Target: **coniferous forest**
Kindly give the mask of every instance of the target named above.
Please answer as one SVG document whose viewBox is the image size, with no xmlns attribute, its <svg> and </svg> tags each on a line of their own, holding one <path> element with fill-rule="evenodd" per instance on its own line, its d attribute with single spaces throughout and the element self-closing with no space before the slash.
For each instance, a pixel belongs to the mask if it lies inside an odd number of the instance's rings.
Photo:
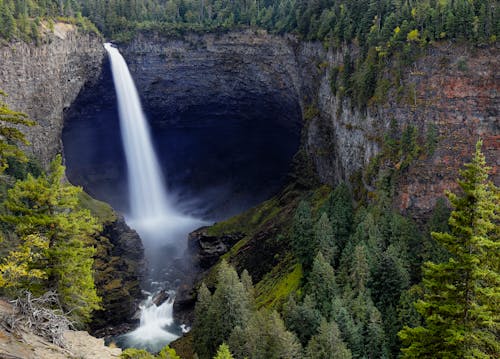
<svg viewBox="0 0 500 359">
<path fill-rule="evenodd" d="M 500 354 L 500 191 L 496 182 L 497 164 L 486 161 L 483 139 L 478 137 L 460 167 L 455 183 L 438 197 L 425 219 L 400 210 L 395 202 L 399 184 L 416 164 L 433 158 L 440 140 L 440 123 L 429 121 L 425 129 L 389 120 L 377 151 L 356 177 L 344 178 L 333 185 L 321 182 L 307 153 L 304 133 L 285 186 L 273 198 L 207 228 L 208 234 L 215 238 L 231 233 L 246 233 L 196 279 L 191 331 L 157 353 L 131 348 L 122 351 L 121 358 L 148 358 L 251 359 L 499 358 Z M 402 75 L 434 45 L 465 46 L 474 50 L 497 49 L 500 32 L 500 6 L 496 0 L 146 0 L 0 0 L 0 47 L 23 42 L 35 47 L 50 43 L 47 33 L 53 31 L 56 23 L 72 24 L 82 32 L 124 45 L 144 33 L 176 39 L 189 34 L 225 34 L 235 31 L 263 31 L 276 36 L 293 36 L 297 41 L 319 43 L 325 50 L 340 50 L 343 65 L 329 68 L 329 86 L 334 98 L 347 99 L 351 108 L 365 115 L 386 104 L 389 91 L 409 92 Z M 96 275 L 96 265 L 103 266 L 101 256 L 108 244 L 102 240 L 103 227 L 112 209 L 88 196 L 81 187 L 72 185 L 66 177 L 63 156 L 57 155 L 47 166 L 39 162 L 30 150 L 24 131 L 37 123 L 7 103 L 8 95 L 0 90 L 0 294 L 4 300 L 28 301 L 32 298 L 53 298 L 41 303 L 42 322 L 52 323 L 57 329 L 45 325 L 35 333 L 61 345 L 60 327 L 92 330 L 95 313 L 106 309 Z M 273 251 L 274 270 L 253 280 L 250 267 L 259 267 L 258 258 L 247 268 L 244 256 L 248 239 L 264 228 L 273 235 L 262 241 L 262 251 Z M 320 111 L 312 105 L 301 110 L 305 125 Z M 490 148 L 498 145 L 498 124 L 490 129 L 497 140 Z M 498 107 L 482 117 L 498 118 Z M 499 95 L 492 89 L 491 98 Z"/>
</svg>

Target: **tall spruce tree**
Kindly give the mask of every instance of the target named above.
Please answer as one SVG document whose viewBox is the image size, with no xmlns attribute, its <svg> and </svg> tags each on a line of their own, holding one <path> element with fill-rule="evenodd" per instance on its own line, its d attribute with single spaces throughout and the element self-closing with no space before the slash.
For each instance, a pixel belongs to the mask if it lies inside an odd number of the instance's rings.
<svg viewBox="0 0 500 359">
<path fill-rule="evenodd" d="M 485 158 L 481 151 L 482 142 L 478 141 L 472 161 L 460 173 L 462 178 L 457 182 L 461 190 L 461 194 L 447 193 L 453 208 L 449 221 L 451 233 L 433 233 L 433 238 L 449 251 L 451 257 L 448 261 L 440 263 L 425 262 L 423 269 L 424 299 L 417 302 L 416 307 L 425 320 L 425 325 L 413 328 L 405 327 L 399 334 L 405 347 L 403 351 L 403 358 L 427 358 L 431 357 L 450 358 L 496 358 L 500 352 L 500 344 L 498 337 L 500 330 L 500 265 L 499 214 L 500 198 L 498 188 L 487 179 L 490 168 L 486 166 Z"/>
<path fill-rule="evenodd" d="M 306 271 L 310 270 L 316 253 L 317 244 L 315 242 L 315 238 L 313 230 L 313 225 L 310 204 L 305 201 L 301 201 L 294 215 L 293 226 L 291 236 L 292 247 L 297 257 L 303 266 L 304 270 Z"/>
<path fill-rule="evenodd" d="M 306 351 L 306 359 L 329 359 L 333 358 L 338 359 L 351 359 L 352 357 L 351 351 L 349 350 L 343 340 L 342 340 L 340 331 L 335 321 L 329 322 L 323 319 L 320 326 L 318 334 L 312 337 L 308 344 Z"/>
</svg>

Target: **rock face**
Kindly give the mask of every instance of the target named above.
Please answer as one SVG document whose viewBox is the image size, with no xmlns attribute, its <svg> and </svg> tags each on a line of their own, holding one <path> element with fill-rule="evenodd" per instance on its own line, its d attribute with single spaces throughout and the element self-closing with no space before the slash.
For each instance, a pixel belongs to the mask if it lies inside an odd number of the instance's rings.
<svg viewBox="0 0 500 359">
<path fill-rule="evenodd" d="M 118 216 L 115 220 L 106 223 L 98 239 L 97 252 L 94 264 L 95 272 L 95 282 L 102 300 L 102 306 L 104 310 L 94 312 L 91 326 L 95 335 L 102 336 L 127 330 L 134 321 L 133 317 L 138 308 L 142 295 L 140 285 L 145 268 L 144 251 L 141 240 L 137 233 L 129 228 L 122 217 Z"/>
<path fill-rule="evenodd" d="M 63 126 L 63 113 L 73 102 L 85 84 L 96 79 L 100 71 L 104 50 L 99 37 L 93 34 L 84 34 L 72 25 L 56 22 L 53 33 L 47 33 L 44 43 L 38 46 L 21 42 L 0 46 L 0 88 L 9 95 L 5 100 L 11 108 L 27 113 L 31 118 L 37 122 L 36 126 L 26 129 L 27 137 L 32 144 L 25 149 L 38 159 L 45 166 L 56 154 L 62 151 L 61 133 Z"/>
<path fill-rule="evenodd" d="M 429 216 L 437 198 L 442 197 L 445 189 L 455 189 L 458 169 L 471 158 L 475 143 L 481 137 L 484 141 L 483 149 L 489 165 L 493 167 L 493 180 L 498 184 L 500 180 L 498 169 L 500 162 L 500 129 L 498 112 L 500 107 L 498 72 L 498 48 L 473 49 L 442 44 L 430 47 L 403 75 L 403 92 L 407 94 L 404 98 L 394 89 L 389 91 L 381 105 L 373 106 L 364 114 L 352 109 L 348 99 L 340 99 L 331 93 L 330 74 L 331 69 L 342 64 L 343 53 L 329 52 L 322 55 L 318 60 L 324 59 L 328 64 L 318 82 L 317 95 L 318 114 L 307 125 L 307 148 L 314 161 L 321 180 L 326 183 L 335 184 L 342 180 L 348 181 L 380 151 L 383 140 L 394 118 L 401 130 L 410 125 L 417 127 L 420 144 L 424 142 L 429 126 L 434 124 L 437 131 L 437 144 L 434 153 L 420 156 L 400 178 L 397 186 L 395 203 L 403 213 L 407 213 L 418 220 Z"/>
<path fill-rule="evenodd" d="M 212 236 L 206 233 L 207 227 L 203 227 L 189 234 L 188 241 L 188 252 L 194 257 L 192 262 L 201 269 L 204 270 L 208 269 L 215 264 L 222 255 L 228 252 L 230 248 L 246 235 L 242 233 L 232 233 L 219 236 Z"/>
<path fill-rule="evenodd" d="M 254 205 L 276 193 L 285 184 L 291 161 L 300 144 L 301 110 L 295 84 L 299 81 L 292 50 L 283 39 L 250 32 L 221 35 L 189 36 L 183 40 L 166 39 L 149 35 L 140 36 L 130 43 L 119 47 L 127 62 L 140 94 L 144 109 L 152 128 L 152 137 L 171 190 L 180 194 L 184 203 L 193 198 L 202 199 L 197 207 L 219 220 Z M 123 206 L 116 193 L 124 189 L 118 181 L 126 176 L 123 155 L 116 149 L 121 147 L 116 105 L 110 72 L 105 64 L 97 84 L 85 89 L 67 113 L 64 134 L 65 150 L 68 161 L 68 176 L 73 182 L 83 185 L 89 192 L 119 208 Z"/>
<path fill-rule="evenodd" d="M 402 89 L 391 89 L 379 105 L 372 105 L 366 113 L 351 107 L 349 98 L 340 98 L 332 93 L 331 74 L 333 69 L 343 65 L 344 52 L 351 51 L 351 58 L 356 58 L 357 48 L 345 48 L 327 51 L 321 44 L 301 42 L 291 36 L 279 37 L 260 32 L 246 31 L 219 35 L 189 35 L 177 40 L 165 39 L 154 35 L 140 36 L 122 48 L 147 109 L 158 114 L 151 120 L 159 127 L 193 121 L 202 126 L 221 120 L 215 113 L 229 113 L 231 108 L 244 113 L 256 113 L 270 124 L 276 122 L 295 130 L 303 124 L 303 145 L 315 165 L 317 174 L 323 183 L 334 185 L 342 181 L 351 182 L 381 150 L 384 137 L 393 118 L 401 130 L 410 125 L 417 127 L 420 144 L 424 142 L 429 125 L 435 125 L 438 132 L 436 149 L 431 155 L 419 157 L 399 181 L 396 201 L 401 211 L 410 213 L 417 219 L 427 217 L 445 188 L 454 188 L 459 169 L 470 156 L 478 138 L 484 138 L 484 150 L 488 161 L 494 168 L 494 180 L 500 184 L 498 168 L 500 155 L 500 128 L 498 116 L 500 83 L 498 79 L 498 48 L 472 49 L 457 45 L 437 44 L 429 47 L 413 66 L 402 73 Z M 305 118 L 302 123 L 295 113 L 300 110 Z M 272 112 L 274 120 L 262 115 Z M 241 116 L 242 121 L 249 121 L 248 117 Z"/>
</svg>

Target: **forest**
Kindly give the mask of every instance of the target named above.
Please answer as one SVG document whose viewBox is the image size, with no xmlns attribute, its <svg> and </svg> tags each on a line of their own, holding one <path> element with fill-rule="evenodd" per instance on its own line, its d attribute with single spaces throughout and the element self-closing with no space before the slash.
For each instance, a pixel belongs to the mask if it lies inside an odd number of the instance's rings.
<svg viewBox="0 0 500 359">
<path fill-rule="evenodd" d="M 394 120 L 382 141 L 381 150 L 362 174 L 375 189 L 368 196 L 358 183 L 341 183 L 333 188 L 310 181 L 308 161 L 298 152 L 288 186 L 278 196 L 291 199 L 293 211 L 277 237 L 293 270 L 288 288 L 275 287 L 271 291 L 286 291 L 286 299 L 267 302 L 247 271 L 221 259 L 199 286 L 193 326 L 188 338 L 198 359 L 337 358 L 498 358 L 500 351 L 500 191 L 490 178 L 491 170 L 482 151 L 483 143 L 480 139 L 461 170 L 456 191 L 448 191 L 437 200 L 431 215 L 423 224 L 397 211 L 394 205 L 396 183 L 418 159 L 431 157 L 438 140 L 436 125 L 429 125 L 422 135 L 412 124 L 399 128 Z M 336 97 L 350 97 L 352 106 L 362 111 L 384 102 L 378 95 L 385 87 L 401 87 L 401 72 L 416 60 L 427 46 L 443 40 L 479 48 L 498 45 L 500 30 L 500 7 L 496 0 L 230 0 L 16 0 L 0 0 L 0 45 L 18 40 L 38 45 L 46 41 L 42 33 L 57 21 L 72 23 L 85 31 L 119 42 L 130 41 L 138 32 L 155 32 L 174 37 L 190 32 L 207 33 L 246 29 L 264 29 L 275 35 L 293 34 L 303 41 L 321 42 L 325 48 L 356 48 L 357 57 L 345 52 L 342 66 L 332 69 L 330 85 Z M 50 308 L 63 314 L 78 328 L 87 329 L 94 311 L 101 308 L 93 276 L 94 259 L 98 249 L 97 236 L 103 222 L 85 206 L 83 189 L 66 182 L 62 157 L 58 155 L 46 170 L 20 149 L 28 144 L 22 130 L 35 124 L 24 113 L 11 110 L 3 100 L 7 95 L 0 91 L 0 293 L 9 298 L 56 293 L 57 303 Z M 139 349 L 125 349 L 122 358 L 181 358 L 168 346 L 155 355 Z M 237 226 L 245 215 L 218 225 Z M 273 203 L 272 211 L 281 212 L 286 205 Z M 396 75 L 386 78 L 389 66 Z"/>
</svg>

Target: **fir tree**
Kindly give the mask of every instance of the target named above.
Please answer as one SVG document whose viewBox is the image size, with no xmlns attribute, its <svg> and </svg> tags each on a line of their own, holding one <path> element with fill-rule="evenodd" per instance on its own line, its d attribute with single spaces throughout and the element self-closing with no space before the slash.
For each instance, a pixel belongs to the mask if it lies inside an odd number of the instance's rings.
<svg viewBox="0 0 500 359">
<path fill-rule="evenodd" d="M 433 233 L 433 237 L 450 252 L 451 258 L 443 263 L 426 262 L 423 269 L 424 299 L 417 302 L 416 307 L 425 320 L 425 325 L 414 328 L 405 327 L 399 334 L 404 343 L 403 358 L 414 358 L 440 357 L 447 358 L 492 358 L 497 356 L 500 351 L 498 339 L 500 315 L 500 271 L 499 210 L 500 198 L 498 188 L 488 181 L 488 172 L 490 168 L 486 166 L 485 158 L 481 151 L 482 142 L 479 140 L 471 163 L 465 165 L 465 169 L 461 171 L 461 178 L 458 182 L 462 194 L 447 193 L 453 208 L 449 221 L 451 233 Z"/>
<path fill-rule="evenodd" d="M 310 270 L 314 257 L 317 246 L 315 240 L 313 229 L 311 210 L 310 206 L 306 201 L 301 201 L 295 213 L 291 237 L 292 247 L 297 257 L 303 266 L 304 270 L 306 271 Z"/>
<path fill-rule="evenodd" d="M 201 359 L 210 358 L 215 354 L 218 347 L 229 339 L 232 332 L 238 325 L 241 329 L 246 324 L 250 317 L 253 306 L 251 302 L 251 297 L 240 280 L 235 270 L 224 260 L 219 264 L 217 279 L 217 288 L 212 296 L 205 285 L 201 286 L 195 310 L 196 319 L 193 331 L 196 352 Z"/>
<path fill-rule="evenodd" d="M 346 184 L 342 183 L 336 187 L 328 201 L 328 215 L 333 230 L 333 234 L 336 241 L 337 248 L 343 248 L 347 242 L 351 233 L 352 228 L 353 216 L 352 198 L 351 193 Z"/>
<path fill-rule="evenodd" d="M 352 355 L 351 352 L 343 341 L 341 337 L 339 329 L 336 323 L 323 320 L 320 325 L 318 334 L 312 337 L 308 344 L 306 351 L 306 357 L 309 359 L 351 359 Z"/>
<path fill-rule="evenodd" d="M 231 353 L 228 346 L 224 343 L 220 345 L 215 356 L 214 355 L 214 359 L 234 359 L 234 358 Z"/>
<path fill-rule="evenodd" d="M 212 321 L 209 315 L 209 309 L 211 305 L 211 294 L 206 285 L 203 282 L 198 292 L 197 300 L 195 308 L 195 318 L 192 331 L 194 340 L 193 341 L 194 349 L 200 358 L 210 358 L 210 350 L 209 352 L 212 331 L 211 329 Z"/>
<path fill-rule="evenodd" d="M 25 246 L 31 244 L 30 253 L 36 253 L 43 242 L 44 253 L 30 259 L 28 265 L 31 271 L 43 271 L 39 278 L 48 278 L 48 282 L 40 286 L 33 286 L 29 283 L 20 282 L 15 285 L 18 289 L 38 290 L 50 288 L 55 289 L 63 307 L 77 324 L 90 320 L 91 311 L 99 308 L 100 299 L 97 295 L 94 283 L 92 267 L 95 250 L 92 243 L 94 234 L 99 230 L 100 226 L 90 212 L 79 208 L 78 195 L 82 189 L 63 182 L 64 169 L 60 155 L 51 164 L 49 174 L 35 178 L 29 174 L 26 180 L 18 181 L 9 191 L 4 205 L 9 213 L 1 217 L 3 221 L 15 226 L 15 233 L 24 240 L 17 252 L 26 252 Z M 34 237 L 42 241 L 29 242 L 25 239 Z M 10 255 L 4 262 L 4 266 L 9 266 Z M 6 280 L 7 272 L 2 272 L 2 277 Z"/>
<path fill-rule="evenodd" d="M 317 308 L 323 317 L 329 318 L 332 308 L 332 301 L 334 298 L 337 291 L 337 288 L 335 280 L 334 271 L 330 264 L 324 259 L 321 253 L 318 253 L 314 261 L 312 269 L 308 279 L 307 292 L 312 296 Z"/>
<path fill-rule="evenodd" d="M 314 229 L 315 242 L 318 246 L 318 250 L 329 263 L 331 264 L 339 261 L 336 258 L 338 251 L 332 227 L 329 219 L 327 213 L 323 213 L 320 218 L 315 224 Z"/>
<path fill-rule="evenodd" d="M 276 311 L 270 311 L 262 308 L 259 312 L 254 312 L 242 331 L 239 327 L 233 331 L 229 344 L 234 351 L 235 358 L 240 359 L 259 359 L 278 358 L 297 359 L 301 358 L 302 348 L 296 336 L 292 333 L 286 330 L 283 320 Z"/>
</svg>

